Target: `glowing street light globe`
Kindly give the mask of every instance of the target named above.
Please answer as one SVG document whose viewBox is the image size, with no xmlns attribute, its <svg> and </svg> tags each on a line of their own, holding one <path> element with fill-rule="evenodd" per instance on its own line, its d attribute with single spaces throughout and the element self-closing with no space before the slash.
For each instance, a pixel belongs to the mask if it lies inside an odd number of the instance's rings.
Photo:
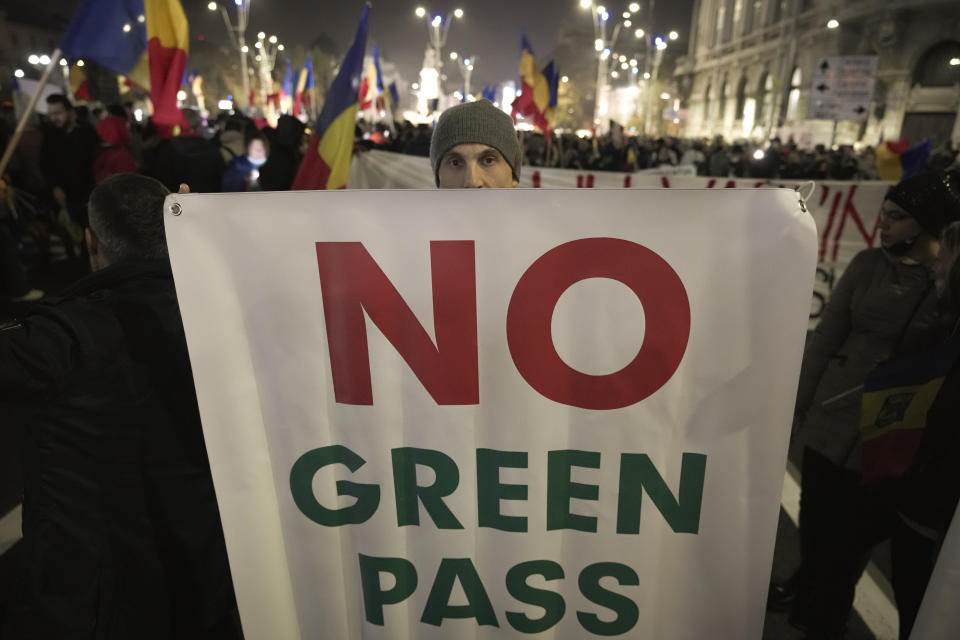
<svg viewBox="0 0 960 640">
<path fill-rule="evenodd" d="M 642 38 L 645 36 L 645 32 L 642 28 L 638 28 L 634 33 L 635 37 L 638 38 Z"/>
<path fill-rule="evenodd" d="M 950 59 L 949 64 L 951 66 L 960 66 L 960 57 L 955 57 Z"/>
<path fill-rule="evenodd" d="M 561 81 L 562 83 L 566 83 L 569 82 L 569 77 L 565 75 L 563 77 L 562 75 Z"/>
<path fill-rule="evenodd" d="M 61 58 L 59 62 L 60 66 L 66 67 L 68 63 L 67 63 L 66 59 Z"/>
<path fill-rule="evenodd" d="M 633 2 L 629 4 L 628 9 L 633 13 L 639 12 L 640 6 L 637 2 Z"/>
<path fill-rule="evenodd" d="M 279 41 L 278 40 L 277 36 L 273 35 L 271 35 L 269 39 L 269 41 L 271 44 L 275 44 Z"/>
<path fill-rule="evenodd" d="M 426 15 L 426 10 L 422 7 L 417 7 L 415 11 L 416 16 L 420 18 L 422 18 Z"/>
<path fill-rule="evenodd" d="M 29 63 L 34 65 L 39 64 L 39 58 L 38 56 L 34 54 L 35 55 L 31 55 L 27 58 Z"/>
<path fill-rule="evenodd" d="M 668 35 L 669 39 L 672 40 L 677 40 L 679 36 L 678 32 L 674 31 L 670 31 Z"/>
<path fill-rule="evenodd" d="M 624 21 L 624 27 L 626 27 L 628 28 L 632 26 L 632 21 L 628 19 Z"/>
<path fill-rule="evenodd" d="M 82 67 L 86 64 L 85 63 L 82 59 L 78 59 L 80 60 L 77 60 L 76 65 L 78 67 Z"/>
<path fill-rule="evenodd" d="M 839 21 L 835 19 L 831 19 L 827 22 L 826 26 L 827 28 L 832 30 L 838 28 L 839 26 Z"/>
<path fill-rule="evenodd" d="M 462 9 L 459 8 L 454 11 L 454 16 L 459 19 L 463 17 L 464 13 Z"/>
<path fill-rule="evenodd" d="M 39 57 L 39 60 L 40 64 L 44 65 L 48 65 L 49 64 L 51 60 L 49 56 L 44 54 Z"/>
<path fill-rule="evenodd" d="M 258 39 L 264 39 L 266 36 L 266 34 L 262 31 L 258 33 Z"/>
<path fill-rule="evenodd" d="M 217 4 L 214 2 L 210 2 L 207 6 L 208 10 L 213 11 L 217 10 Z"/>
<path fill-rule="evenodd" d="M 457 60 L 458 56 L 457 52 L 454 51 L 450 53 L 449 56 L 451 60 Z"/>
<path fill-rule="evenodd" d="M 14 72 L 14 76 L 17 78 L 22 78 L 26 75 L 25 74 L 23 70 L 18 68 Z"/>
<path fill-rule="evenodd" d="M 438 27 L 442 24 L 442 20 L 441 16 L 438 15 L 433 18 L 432 22 L 432 26 L 437 27 Z"/>
<path fill-rule="evenodd" d="M 604 44 L 602 39 L 596 39 L 595 42 L 595 50 L 598 52 L 602 51 L 604 47 Z"/>
<path fill-rule="evenodd" d="M 580 6 L 582 9 L 586 9 L 590 8 L 592 4 L 592 0 L 580 0 Z"/>
<path fill-rule="evenodd" d="M 279 44 L 277 48 L 278 48 L 279 51 L 283 51 L 285 48 L 284 44 L 280 43 L 282 44 Z"/>
</svg>

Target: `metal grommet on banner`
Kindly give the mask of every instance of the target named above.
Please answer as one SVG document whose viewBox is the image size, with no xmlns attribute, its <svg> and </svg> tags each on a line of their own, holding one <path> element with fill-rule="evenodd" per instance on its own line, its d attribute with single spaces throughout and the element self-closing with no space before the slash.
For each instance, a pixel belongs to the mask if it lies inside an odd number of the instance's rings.
<svg viewBox="0 0 960 640">
<path fill-rule="evenodd" d="M 182 209 L 180 204 L 175 202 L 171 205 L 170 210 L 171 214 L 175 216 L 181 215 Z"/>
<path fill-rule="evenodd" d="M 813 181 L 808 181 L 799 185 L 797 188 L 801 210 L 806 214 L 808 211 L 806 203 L 816 190 L 816 183 Z M 805 188 L 809 188 L 808 192 L 805 196 L 803 192 Z"/>
</svg>

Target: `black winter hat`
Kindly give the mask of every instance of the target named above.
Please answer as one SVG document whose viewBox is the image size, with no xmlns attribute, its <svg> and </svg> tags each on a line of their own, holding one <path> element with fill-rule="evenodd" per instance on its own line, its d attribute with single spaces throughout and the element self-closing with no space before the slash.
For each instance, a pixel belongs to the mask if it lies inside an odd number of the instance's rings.
<svg viewBox="0 0 960 640">
<path fill-rule="evenodd" d="M 895 203 L 910 214 L 926 232 L 938 238 L 944 228 L 952 222 L 960 220 L 960 175 L 952 172 L 937 172 L 927 171 L 902 180 L 888 190 L 885 198 Z"/>
</svg>

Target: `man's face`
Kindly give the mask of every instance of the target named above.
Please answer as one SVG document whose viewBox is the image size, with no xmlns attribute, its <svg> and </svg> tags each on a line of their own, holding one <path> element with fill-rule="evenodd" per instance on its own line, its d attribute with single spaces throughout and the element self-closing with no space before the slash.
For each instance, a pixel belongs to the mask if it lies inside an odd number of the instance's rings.
<svg viewBox="0 0 960 640">
<path fill-rule="evenodd" d="M 68 127 L 72 113 L 72 112 L 64 107 L 64 105 L 57 103 L 48 104 L 47 115 L 50 121 L 55 127 L 63 129 Z"/>
<path fill-rule="evenodd" d="M 512 169 L 499 151 L 487 145 L 470 143 L 457 145 L 445 154 L 441 160 L 438 173 L 440 188 L 513 188 L 519 183 L 514 179 Z"/>
</svg>

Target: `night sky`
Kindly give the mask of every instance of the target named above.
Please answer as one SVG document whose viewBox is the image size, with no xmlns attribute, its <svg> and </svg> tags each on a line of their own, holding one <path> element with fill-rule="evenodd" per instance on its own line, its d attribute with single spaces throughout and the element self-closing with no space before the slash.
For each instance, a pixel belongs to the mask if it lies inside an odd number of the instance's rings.
<svg viewBox="0 0 960 640">
<path fill-rule="evenodd" d="M 445 54 L 453 50 L 478 57 L 473 86 L 497 83 L 519 76 L 520 39 L 524 28 L 538 57 L 545 56 L 553 49 L 562 25 L 574 23 L 592 29 L 588 12 L 580 9 L 578 0 L 464 0 L 460 1 L 374 0 L 371 4 L 370 31 L 368 53 L 375 42 L 379 42 L 382 59 L 392 61 L 408 82 L 416 81 L 427 40 L 427 28 L 424 20 L 416 17 L 414 11 L 419 4 L 432 14 L 445 15 L 459 6 L 465 13 L 463 20 L 455 20 L 450 29 Z M 334 42 L 342 55 L 352 40 L 364 0 L 251 0 L 250 22 L 247 39 L 255 38 L 258 31 L 276 34 L 287 45 L 308 44 L 324 33 Z M 685 34 L 689 31 L 692 0 L 660 0 L 654 11 L 655 31 L 665 33 L 672 28 Z M 206 10 L 207 0 L 182 0 L 191 23 L 192 36 L 202 32 L 208 38 L 226 38 L 224 25 L 220 16 Z M 607 10 L 616 15 L 625 10 L 629 1 L 606 3 Z"/>
<path fill-rule="evenodd" d="M 592 31 L 591 21 L 587 12 L 579 8 L 578 0 L 372 0 L 368 53 L 376 41 L 381 44 L 381 56 L 397 65 L 399 73 L 409 82 L 416 81 L 422 64 L 427 32 L 425 21 L 414 16 L 415 7 L 422 5 L 432 14 L 444 15 L 459 7 L 465 11 L 463 21 L 453 20 L 444 55 L 453 50 L 478 57 L 473 80 L 474 87 L 519 78 L 520 36 L 524 28 L 542 64 L 557 44 L 558 35 L 563 27 L 576 26 Z M 274 33 L 288 46 L 307 45 L 323 34 L 333 41 L 340 56 L 345 52 L 354 34 L 364 0 L 249 0 L 251 8 L 247 39 L 252 42 L 259 31 Z M 682 33 L 681 43 L 687 42 L 693 0 L 655 0 L 652 33 L 665 33 L 672 29 Z M 206 39 L 228 41 L 221 15 L 206 10 L 207 0 L 181 0 L 190 21 L 192 39 L 202 33 Z M 77 4 L 76 0 L 46 0 L 46 5 L 68 15 Z M 612 16 L 617 16 L 628 7 L 629 0 L 605 2 Z M 0 0 L 1 6 L 23 0 Z M 647 20 L 633 25 L 648 28 Z M 640 1 L 641 7 L 647 7 L 650 0 Z M 593 51 L 583 53 L 592 57 Z"/>
</svg>

